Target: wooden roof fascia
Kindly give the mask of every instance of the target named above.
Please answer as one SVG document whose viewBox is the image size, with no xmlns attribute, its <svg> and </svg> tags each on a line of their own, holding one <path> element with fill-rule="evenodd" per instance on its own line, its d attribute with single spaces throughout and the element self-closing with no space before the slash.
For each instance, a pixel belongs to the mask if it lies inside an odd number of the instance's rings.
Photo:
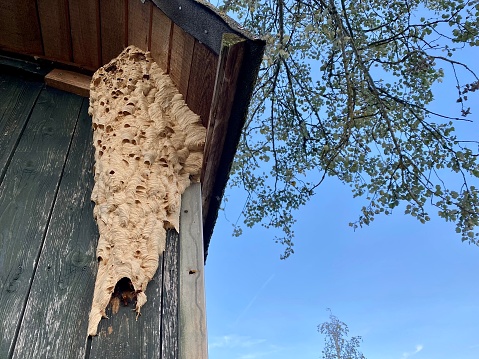
<svg viewBox="0 0 479 359">
<path fill-rule="evenodd" d="M 214 92 L 211 106 L 207 131 L 201 179 L 202 189 L 203 216 L 204 220 L 209 217 L 211 208 L 216 216 L 217 210 L 215 207 L 215 202 L 220 203 L 222 195 L 220 197 L 215 189 L 218 184 L 217 178 L 221 173 L 219 166 L 224 149 L 228 144 L 229 137 L 236 135 L 228 133 L 228 125 L 232 115 L 232 106 L 235 98 L 240 69 L 244 57 L 246 41 L 241 37 L 231 33 L 229 34 L 224 34 L 222 47 L 218 62 L 217 71 L 214 88 Z M 208 248 L 205 242 L 205 253 Z M 204 239 L 209 240 L 208 235 Z M 215 223 L 211 223 L 212 228 Z M 218 198 L 214 200 L 215 195 Z"/>
<path fill-rule="evenodd" d="M 232 19 L 222 13 L 209 2 L 201 0 L 151 0 L 155 5 L 165 13 L 168 17 L 185 31 L 210 48 L 216 55 L 220 54 L 223 33 L 233 33 L 250 41 L 260 40 L 260 43 L 264 43 L 260 39 L 251 34 Z"/>
<path fill-rule="evenodd" d="M 236 85 L 236 90 L 232 104 L 230 114 L 227 125 L 226 140 L 223 147 L 220 160 L 216 170 L 215 184 L 210 194 L 208 212 L 204 220 L 204 245 L 205 261 L 207 257 L 209 245 L 227 183 L 234 158 L 240 139 L 242 130 L 246 120 L 249 106 L 264 52 L 264 42 L 252 44 L 251 40 L 246 42 L 244 46 L 243 61 L 238 74 Z"/>
</svg>

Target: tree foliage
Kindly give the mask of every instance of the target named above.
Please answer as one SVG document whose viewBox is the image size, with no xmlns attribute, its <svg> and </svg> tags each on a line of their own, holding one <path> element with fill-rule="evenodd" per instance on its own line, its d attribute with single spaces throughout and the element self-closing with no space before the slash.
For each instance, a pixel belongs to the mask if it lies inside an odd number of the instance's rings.
<svg viewBox="0 0 479 359">
<path fill-rule="evenodd" d="M 431 219 L 428 210 L 435 206 L 442 219 L 454 222 L 461 239 L 478 245 L 479 205 L 478 188 L 471 184 L 479 178 L 478 142 L 474 139 L 458 139 L 454 127 L 471 121 L 471 110 L 467 105 L 468 96 L 479 88 L 479 80 L 472 67 L 458 60 L 458 50 L 479 45 L 479 0 L 225 0 L 221 9 L 240 19 L 244 26 L 268 42 L 257 85 L 254 92 L 247 122 L 232 171 L 232 185 L 245 187 L 249 194 L 244 213 L 247 227 L 259 223 L 268 228 L 280 228 L 284 235 L 275 239 L 286 246 L 283 259 L 293 252 L 294 222 L 293 212 L 308 201 L 327 176 L 332 176 L 351 186 L 353 196 L 366 199 L 358 219 L 349 225 L 355 228 L 370 224 L 378 214 L 389 214 L 398 206 L 423 223 Z M 456 116 L 435 113 L 427 107 L 434 97 L 432 86 L 442 81 L 446 70 L 455 78 L 457 87 L 448 89 L 458 107 Z"/>
<path fill-rule="evenodd" d="M 325 336 L 325 345 L 322 354 L 322 359 L 366 359 L 364 355 L 359 351 L 359 347 L 362 340 L 360 336 L 352 337 L 348 340 L 349 330 L 347 325 L 332 314 L 330 314 L 329 321 L 325 322 L 318 326 L 318 331 Z"/>
</svg>

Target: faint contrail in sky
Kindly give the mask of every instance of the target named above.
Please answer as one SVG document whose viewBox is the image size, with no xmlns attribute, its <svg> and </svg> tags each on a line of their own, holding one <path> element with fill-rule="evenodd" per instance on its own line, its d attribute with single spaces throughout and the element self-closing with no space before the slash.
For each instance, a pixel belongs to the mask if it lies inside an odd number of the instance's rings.
<svg viewBox="0 0 479 359">
<path fill-rule="evenodd" d="M 262 285 L 255 294 L 251 300 L 245 308 L 238 317 L 234 323 L 234 326 L 236 326 L 240 319 L 243 317 L 253 304 L 259 295 L 272 279 L 274 278 L 275 274 L 273 273 Z"/>
</svg>

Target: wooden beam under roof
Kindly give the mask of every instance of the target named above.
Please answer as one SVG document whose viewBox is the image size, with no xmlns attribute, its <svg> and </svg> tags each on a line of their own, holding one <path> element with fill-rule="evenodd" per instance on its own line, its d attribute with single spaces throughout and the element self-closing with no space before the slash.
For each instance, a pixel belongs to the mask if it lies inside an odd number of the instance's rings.
<svg viewBox="0 0 479 359">
<path fill-rule="evenodd" d="M 91 77 L 86 75 L 75 72 L 65 70 L 55 69 L 48 73 L 45 77 L 45 83 L 50 86 L 61 90 L 79 95 L 85 97 L 89 97 Z"/>
</svg>

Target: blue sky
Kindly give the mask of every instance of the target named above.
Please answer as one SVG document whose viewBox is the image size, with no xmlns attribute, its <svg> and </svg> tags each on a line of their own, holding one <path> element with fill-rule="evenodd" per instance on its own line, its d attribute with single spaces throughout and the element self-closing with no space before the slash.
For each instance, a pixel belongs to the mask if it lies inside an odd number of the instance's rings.
<svg viewBox="0 0 479 359">
<path fill-rule="evenodd" d="M 351 335 L 363 336 L 362 350 L 368 359 L 443 358 L 477 359 L 479 355 L 479 338 L 476 334 L 479 320 L 479 288 L 477 281 L 479 248 L 461 243 L 452 226 L 437 218 L 424 225 L 398 212 L 391 216 L 378 218 L 372 226 L 354 232 L 346 225 L 358 213 L 347 189 L 331 180 L 319 191 L 314 201 L 298 213 L 296 253 L 286 261 L 278 260 L 281 248 L 273 243 L 267 233 L 258 228 L 248 231 L 241 238 L 232 238 L 230 226 L 221 213 L 211 244 L 206 267 L 206 286 L 210 359 L 248 359 L 319 358 L 324 340 L 316 330 L 317 325 L 328 319 L 327 308 L 349 325 Z"/>
<path fill-rule="evenodd" d="M 460 241 L 453 224 L 445 222 L 430 211 L 431 221 L 423 225 L 398 209 L 392 216 L 378 216 L 371 226 L 353 232 L 348 223 L 357 219 L 362 202 L 351 197 L 349 188 L 330 177 L 318 190 L 313 200 L 297 213 L 295 254 L 285 261 L 278 259 L 283 249 L 272 241 L 273 234 L 259 227 L 248 230 L 239 238 L 232 237 L 231 222 L 235 222 L 244 204 L 245 195 L 241 191 L 228 189 L 226 211 L 220 212 L 210 246 L 206 267 L 206 292 L 210 359 L 294 359 L 320 358 L 324 340 L 317 330 L 317 325 L 328 319 L 328 307 L 341 320 L 348 324 L 352 336 L 363 336 L 362 353 L 369 359 L 479 359 L 479 337 L 477 331 L 479 320 L 479 248 Z M 452 112 L 456 94 L 452 78 L 435 87 L 436 101 L 431 105 L 434 110 Z M 463 130 L 470 139 L 478 139 L 478 120 Z M 471 95 L 469 106 L 479 98 Z M 478 117 L 479 109 L 472 116 Z"/>
</svg>

